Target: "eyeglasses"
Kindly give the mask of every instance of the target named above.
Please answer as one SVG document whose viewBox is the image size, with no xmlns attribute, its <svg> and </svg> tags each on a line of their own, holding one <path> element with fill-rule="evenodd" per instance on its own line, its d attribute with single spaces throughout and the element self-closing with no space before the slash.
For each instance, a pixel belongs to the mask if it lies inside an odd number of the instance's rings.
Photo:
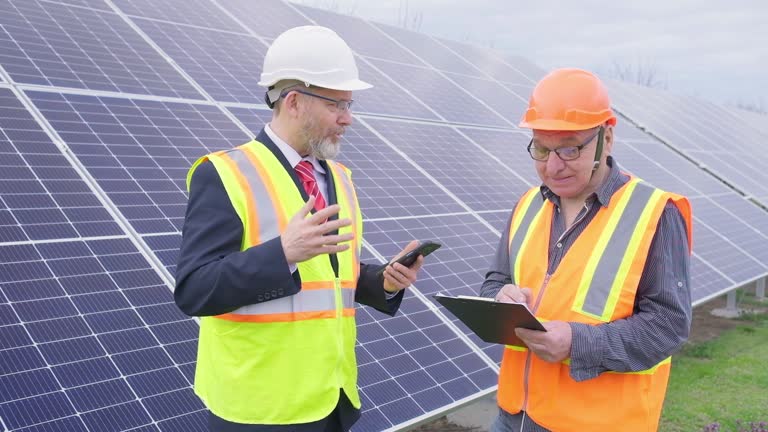
<svg viewBox="0 0 768 432">
<path fill-rule="evenodd" d="M 561 147 L 553 150 L 542 147 L 535 146 L 532 138 L 527 148 L 528 152 L 532 159 L 539 161 L 547 161 L 551 152 L 556 153 L 559 158 L 564 161 L 571 161 L 579 158 L 581 150 L 592 142 L 600 133 L 600 128 L 598 131 L 580 145 L 575 146 Z"/>
<path fill-rule="evenodd" d="M 350 111 L 354 100 L 335 99 L 320 95 L 310 92 L 304 90 L 296 89 L 289 89 L 280 95 L 280 99 L 286 96 L 289 92 L 294 91 L 301 94 L 313 97 L 333 103 L 333 105 L 329 105 L 334 112 L 339 111 L 343 112 Z"/>
</svg>

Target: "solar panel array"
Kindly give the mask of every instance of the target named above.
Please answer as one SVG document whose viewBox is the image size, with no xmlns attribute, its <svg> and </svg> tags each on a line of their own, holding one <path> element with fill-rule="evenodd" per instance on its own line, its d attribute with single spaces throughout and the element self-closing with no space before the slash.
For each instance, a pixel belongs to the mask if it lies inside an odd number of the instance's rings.
<svg viewBox="0 0 768 432">
<path fill-rule="evenodd" d="M 185 175 L 192 162 L 206 153 L 239 145 L 257 133 L 272 114 L 262 103 L 263 92 L 256 84 L 268 43 L 286 28 L 313 23 L 329 26 L 341 34 L 355 50 L 362 78 L 376 87 L 356 95 L 356 124 L 346 133 L 340 161 L 352 168 L 365 219 L 364 260 L 384 263 L 412 239 L 437 239 L 445 246 L 428 259 L 420 281 L 407 292 L 398 316 L 387 317 L 365 306 L 357 308 L 359 378 L 364 412 L 354 431 L 400 430 L 494 391 L 502 348 L 484 343 L 430 298 L 435 293 L 476 294 L 518 195 L 539 182 L 524 148 L 531 135 L 515 128 L 532 87 L 544 72 L 525 59 L 355 18 L 272 0 L 1 0 L 0 5 L 0 379 L 0 428 L 16 431 L 206 431 L 206 411 L 192 391 L 198 324 L 178 311 L 171 294 L 186 202 Z M 681 145 L 685 158 L 669 148 L 681 134 L 655 133 L 665 144 L 621 119 L 615 152 L 622 167 L 657 185 L 692 197 L 696 217 L 693 287 L 697 303 L 766 274 L 767 214 L 689 160 L 711 156 L 734 167 L 753 166 L 754 147 L 746 161 L 688 139 Z M 638 124 L 660 118 L 643 104 L 634 105 L 634 91 L 616 83 L 617 106 Z M 716 127 L 710 127 L 712 145 L 735 142 Z M 761 132 L 738 130 L 737 141 L 750 146 Z M 756 198 L 768 196 L 756 184 L 733 181 Z M 663 126 L 689 127 L 690 117 Z M 718 113 L 713 107 L 706 118 L 715 125 Z"/>
</svg>

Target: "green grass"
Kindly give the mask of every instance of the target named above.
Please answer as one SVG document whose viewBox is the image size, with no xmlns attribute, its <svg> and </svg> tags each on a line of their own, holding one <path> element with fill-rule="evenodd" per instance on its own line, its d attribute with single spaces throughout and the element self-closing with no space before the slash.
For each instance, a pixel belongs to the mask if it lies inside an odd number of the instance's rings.
<svg viewBox="0 0 768 432">
<path fill-rule="evenodd" d="M 741 316 L 739 326 L 720 335 L 717 339 L 687 346 L 677 355 L 673 357 L 672 371 L 659 430 L 663 432 L 683 432 L 702 431 L 706 425 L 716 422 L 720 423 L 720 432 L 750 431 L 749 422 L 768 421 L 768 313 Z M 740 419 L 742 427 L 736 426 Z"/>
</svg>

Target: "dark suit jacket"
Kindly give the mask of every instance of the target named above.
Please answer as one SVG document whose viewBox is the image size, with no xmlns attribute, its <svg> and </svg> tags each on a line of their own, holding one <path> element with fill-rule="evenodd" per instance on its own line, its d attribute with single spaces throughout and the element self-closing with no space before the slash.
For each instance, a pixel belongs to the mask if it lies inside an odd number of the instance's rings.
<svg viewBox="0 0 768 432">
<path fill-rule="evenodd" d="M 298 270 L 291 275 L 279 236 L 244 251 L 240 251 L 243 232 L 242 224 L 229 199 L 219 176 L 212 163 L 206 161 L 196 169 L 192 177 L 181 248 L 178 260 L 174 295 L 176 303 L 183 312 L 192 316 L 210 316 L 230 312 L 240 307 L 296 294 L 300 291 L 301 278 Z M 390 315 L 396 314 L 403 297 L 403 291 L 390 300 L 386 299 L 382 277 L 375 275 L 379 265 L 361 264 L 360 275 L 357 285 L 355 300 Z M 277 157 L 290 175 L 305 201 L 308 197 L 294 171 L 278 148 L 262 129 L 256 140 L 268 147 Z M 359 412 L 343 396 L 337 410 L 345 431 L 359 416 Z M 246 429 L 240 427 L 223 430 L 256 432 L 269 431 L 323 432 L 324 426 L 319 425 L 301 429 L 291 426 L 284 429 L 255 425 Z M 328 205 L 337 203 L 333 177 L 326 173 Z M 328 256 L 334 269 L 338 272 L 338 262 L 335 254 Z M 327 173 L 331 172 L 325 161 L 321 161 Z M 269 401 L 254 401 L 255 404 Z"/>
</svg>

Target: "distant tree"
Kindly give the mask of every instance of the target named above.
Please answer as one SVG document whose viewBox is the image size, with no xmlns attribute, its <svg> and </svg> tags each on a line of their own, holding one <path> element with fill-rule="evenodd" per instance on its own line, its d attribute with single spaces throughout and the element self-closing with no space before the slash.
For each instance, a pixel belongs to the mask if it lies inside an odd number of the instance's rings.
<svg viewBox="0 0 768 432">
<path fill-rule="evenodd" d="M 634 63 L 624 63 L 614 60 L 612 64 L 612 68 L 608 71 L 608 76 L 619 80 L 636 84 L 647 87 L 653 88 L 666 89 L 667 85 L 666 81 L 660 77 L 660 73 L 655 63 L 647 59 L 645 60 L 639 60 Z"/>
<path fill-rule="evenodd" d="M 413 13 L 410 9 L 409 0 L 400 0 L 398 15 L 397 25 L 406 29 L 414 31 L 420 31 L 423 20 L 423 12 L 419 11 Z"/>
<path fill-rule="evenodd" d="M 736 102 L 735 106 L 740 109 L 753 112 L 764 114 L 768 113 L 765 106 L 764 102 L 761 98 L 751 102 L 741 101 Z"/>
</svg>

